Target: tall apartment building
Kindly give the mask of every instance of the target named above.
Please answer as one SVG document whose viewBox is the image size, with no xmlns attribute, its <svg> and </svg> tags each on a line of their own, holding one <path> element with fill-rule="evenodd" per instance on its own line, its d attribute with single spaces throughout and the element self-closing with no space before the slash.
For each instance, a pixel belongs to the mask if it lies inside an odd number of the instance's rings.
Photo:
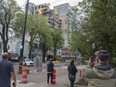
<svg viewBox="0 0 116 87">
<path fill-rule="evenodd" d="M 40 14 L 44 15 L 48 17 L 48 22 L 49 26 L 55 29 L 56 28 L 64 30 L 63 31 L 62 37 L 64 38 L 64 47 L 62 48 L 69 48 L 69 34 L 68 32 L 69 28 L 68 30 L 69 26 L 67 22 L 67 18 L 66 15 L 68 12 L 70 8 L 70 5 L 67 3 L 56 6 L 53 7 L 53 10 L 50 9 L 49 4 L 46 4 L 34 5 L 31 3 L 30 2 L 29 9 L 30 11 L 28 13 L 30 12 L 36 14 Z"/>
<path fill-rule="evenodd" d="M 59 53 L 63 53 L 60 55 L 64 58 L 72 58 L 70 57 L 74 58 L 74 53 L 69 50 L 70 49 L 70 45 L 69 45 L 71 37 L 70 28 L 71 30 L 70 22 L 67 17 L 68 16 L 66 16 L 68 12 L 71 7 L 68 3 L 64 3 L 66 4 L 62 4 L 54 7 L 53 6 L 54 14 L 57 14 L 59 18 L 59 19 L 63 20 L 61 22 L 62 27 L 61 25 L 61 28 L 63 31 L 62 37 L 64 38 L 64 46 L 61 50 L 60 48 L 61 52 Z"/>
<path fill-rule="evenodd" d="M 54 6 L 53 9 L 55 14 L 58 14 L 59 18 L 63 17 L 64 15 L 65 17 L 70 7 L 69 3 L 64 3 L 66 4 L 57 5 L 59 6 Z"/>
<path fill-rule="evenodd" d="M 63 20 L 61 22 L 62 27 L 61 25 L 61 28 L 63 31 L 62 37 L 64 38 L 64 48 L 68 48 L 69 46 L 69 39 L 68 30 L 67 17 L 66 16 L 68 12 L 70 7 L 69 3 L 64 3 L 66 4 L 63 4 L 56 6 L 53 7 L 54 13 L 55 14 L 57 14 L 59 18 L 59 19 Z"/>
<path fill-rule="evenodd" d="M 28 14 L 35 14 L 36 10 L 35 12 L 35 6 L 37 6 L 33 3 L 29 3 Z"/>
<path fill-rule="evenodd" d="M 58 14 L 54 14 L 54 11 L 50 17 L 49 16 L 49 21 L 50 27 L 55 28 L 53 29 L 59 28 L 57 29 L 61 29 L 62 25 L 62 19 L 59 18 Z"/>
<path fill-rule="evenodd" d="M 61 17 L 65 15 L 67 13 L 68 9 L 66 8 L 69 8 L 69 4 L 68 3 L 57 6 L 55 6 L 53 10 L 50 9 L 50 5 L 51 4 L 47 3 L 36 5 L 32 3 L 29 3 L 28 15 L 29 14 L 40 14 L 46 16 L 47 16 L 48 20 L 48 23 L 51 28 L 57 28 L 61 29 L 62 25 L 62 21 Z"/>
<path fill-rule="evenodd" d="M 56 20 L 57 18 L 57 16 L 53 14 L 53 10 L 50 9 L 50 5 L 51 4 L 47 3 L 36 5 L 32 3 L 29 3 L 28 15 L 29 14 L 40 14 L 46 16 L 47 16 L 48 20 L 48 22 L 49 26 L 53 28 L 57 28 L 61 26 L 58 25 L 58 21 Z M 60 23 L 59 22 L 59 24 L 60 24 Z"/>
<path fill-rule="evenodd" d="M 34 3 L 29 3 L 28 14 L 39 14 L 46 15 L 50 13 L 50 11 L 49 4 L 44 3 L 46 4 L 35 5 Z"/>
</svg>

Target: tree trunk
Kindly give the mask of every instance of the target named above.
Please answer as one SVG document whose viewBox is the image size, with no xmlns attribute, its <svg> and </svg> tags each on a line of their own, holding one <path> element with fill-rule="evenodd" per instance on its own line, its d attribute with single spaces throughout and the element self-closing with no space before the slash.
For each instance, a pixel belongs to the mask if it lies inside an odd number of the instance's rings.
<svg viewBox="0 0 116 87">
<path fill-rule="evenodd" d="M 42 60 L 45 64 L 45 60 L 46 52 L 43 52 Z"/>
<path fill-rule="evenodd" d="M 57 52 L 56 44 L 54 42 L 54 60 L 56 60 L 56 50 Z"/>
<path fill-rule="evenodd" d="M 56 48 L 54 51 L 54 60 L 56 60 Z"/>
<path fill-rule="evenodd" d="M 42 57 L 42 61 L 45 62 L 46 51 L 46 47 L 43 43 L 42 46 L 43 44 L 42 48 L 43 56 Z"/>
<path fill-rule="evenodd" d="M 32 50 L 34 38 L 34 28 L 32 28 L 32 31 L 30 32 L 30 36 L 29 49 L 29 59 L 32 59 Z"/>
<path fill-rule="evenodd" d="M 7 33 L 5 32 L 7 32 L 5 27 L 6 26 L 2 25 L 3 26 L 2 31 L 2 33 L 0 33 L 1 38 L 3 42 L 3 52 L 8 52 L 7 47 L 8 39 L 8 35 L 6 35 Z"/>
<path fill-rule="evenodd" d="M 4 43 L 3 46 L 3 52 L 8 52 L 7 45 L 7 43 L 6 42 L 2 42 Z"/>
<path fill-rule="evenodd" d="M 3 52 L 8 52 L 7 45 L 8 44 L 8 40 L 6 39 L 5 38 L 4 34 L 2 38 L 3 44 Z"/>
<path fill-rule="evenodd" d="M 33 43 L 32 39 L 29 43 L 29 59 L 32 59 L 32 41 Z"/>
</svg>

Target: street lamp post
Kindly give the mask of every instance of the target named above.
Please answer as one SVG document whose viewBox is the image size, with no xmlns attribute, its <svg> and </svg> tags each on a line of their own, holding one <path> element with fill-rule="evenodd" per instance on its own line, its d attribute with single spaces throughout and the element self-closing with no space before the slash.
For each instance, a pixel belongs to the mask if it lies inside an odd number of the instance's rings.
<svg viewBox="0 0 116 87">
<path fill-rule="evenodd" d="M 22 66 L 23 54 L 24 48 L 25 36 L 26 27 L 27 21 L 27 17 L 29 5 L 29 0 L 27 0 L 26 9 L 25 18 L 24 23 L 24 27 L 22 40 L 20 52 L 20 59 L 19 70 L 19 74 L 21 72 L 22 74 Z"/>
</svg>

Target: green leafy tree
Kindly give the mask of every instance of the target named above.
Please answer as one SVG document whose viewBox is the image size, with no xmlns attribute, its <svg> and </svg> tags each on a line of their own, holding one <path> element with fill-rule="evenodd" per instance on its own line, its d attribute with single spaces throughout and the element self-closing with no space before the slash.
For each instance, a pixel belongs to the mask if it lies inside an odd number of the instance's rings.
<svg viewBox="0 0 116 87">
<path fill-rule="evenodd" d="M 29 51 L 29 58 L 31 58 L 31 54 L 33 45 L 35 43 L 41 46 L 42 51 L 43 55 L 43 62 L 45 62 L 45 56 L 47 51 L 49 47 L 51 42 L 50 35 L 51 35 L 50 32 L 48 24 L 48 21 L 46 17 L 41 15 L 35 14 L 31 15 L 28 15 L 27 21 L 27 25 L 26 34 L 29 35 L 30 40 L 29 41 L 29 48 L 30 46 Z M 22 37 L 21 32 L 23 31 L 24 23 L 24 14 L 20 13 L 17 15 L 16 23 L 15 28 L 16 26 L 16 36 L 21 37 Z"/>
<path fill-rule="evenodd" d="M 14 29 L 13 28 L 12 26 L 15 18 L 16 13 L 20 11 L 20 9 L 15 0 L 0 0 L 0 9 L 1 7 L 0 12 L 0 25 L 2 26 L 1 29 L 0 35 L 4 44 L 3 47 L 3 51 L 6 52 L 8 51 L 7 47 L 9 38 L 9 35 L 8 34 L 10 29 Z"/>
<path fill-rule="evenodd" d="M 106 50 L 107 50 L 112 54 L 114 46 L 115 46 L 114 43 L 116 43 L 114 39 L 115 39 L 115 35 L 116 31 L 115 29 L 116 27 L 114 25 L 116 22 L 116 14 L 113 14 L 116 12 L 115 7 L 116 5 L 115 4 L 116 2 L 113 0 L 97 0 L 91 1 L 93 0 L 87 0 L 87 3 L 86 1 L 84 6 L 86 7 L 84 13 L 88 14 L 88 19 L 85 23 L 84 27 L 86 27 L 85 32 L 86 30 L 87 34 L 91 35 L 93 37 L 93 41 L 95 40 L 98 47 L 100 47 L 101 46 L 106 48 Z"/>
<path fill-rule="evenodd" d="M 45 27 L 45 28 L 40 30 L 39 37 L 40 41 L 39 42 L 42 49 L 43 56 L 42 60 L 43 58 L 43 62 L 45 62 L 45 57 L 48 50 L 52 49 L 52 45 L 53 43 L 51 33 L 51 29 L 48 28 L 50 27 Z"/>
<path fill-rule="evenodd" d="M 32 47 L 34 42 L 38 43 L 39 46 L 41 42 L 40 35 L 44 34 L 43 35 L 46 33 L 41 31 L 47 29 L 48 29 L 47 18 L 44 16 L 40 15 L 36 14 L 38 15 L 30 15 L 28 18 L 28 32 L 30 32 L 30 40 L 29 44 L 30 48 L 29 53 L 29 57 L 31 57 Z M 42 48 L 42 52 L 44 56 L 45 53 L 43 53 L 47 51 L 43 51 L 43 49 Z M 45 56 L 42 58 L 45 59 Z M 37 40 L 38 38 L 38 42 L 36 42 Z"/>
<path fill-rule="evenodd" d="M 61 29 L 53 29 L 51 36 L 52 35 L 53 44 L 54 56 L 54 60 L 56 60 L 56 55 L 57 49 L 62 48 L 63 47 L 63 43 L 64 39 L 62 37 L 62 33 Z"/>
<path fill-rule="evenodd" d="M 16 14 L 16 16 L 15 21 L 13 26 L 15 30 L 14 29 L 15 34 L 15 38 L 16 37 L 20 39 L 22 38 L 22 36 L 24 28 L 24 16 L 25 16 L 24 12 L 23 12 Z"/>
<path fill-rule="evenodd" d="M 79 6 L 75 6 L 71 8 L 67 14 L 67 18 L 69 23 L 67 24 L 72 28 L 68 30 L 72 30 L 68 32 L 72 33 L 69 35 L 71 35 L 70 44 L 71 50 L 75 52 L 75 50 L 80 49 L 80 50 L 83 56 L 84 54 L 85 56 L 87 49 L 85 49 L 85 46 L 88 47 L 88 41 L 87 43 L 88 38 L 87 40 L 87 35 L 85 35 L 82 29 L 82 27 L 83 21 L 81 20 L 83 17 L 83 15 L 81 15 L 80 10 L 78 7 Z"/>
<path fill-rule="evenodd" d="M 83 0 L 83 2 L 80 2 L 78 6 L 79 6 L 79 11 L 78 9 L 79 14 L 82 14 L 79 17 L 79 19 L 81 19 L 80 29 L 79 33 L 83 34 L 82 35 L 82 39 L 81 37 L 80 40 L 83 40 L 84 37 L 85 40 L 89 40 L 89 44 L 92 45 L 95 41 L 96 45 L 96 50 L 100 49 L 98 48 L 100 47 L 104 47 L 110 52 L 113 57 L 115 57 L 116 55 L 116 50 L 114 48 L 116 47 L 115 42 L 116 44 L 115 38 L 116 40 L 116 26 L 114 26 L 116 22 L 116 13 L 115 15 L 116 9 L 115 11 L 116 4 L 115 0 Z M 88 50 L 90 46 L 88 46 L 87 48 Z M 88 54 L 90 52 L 89 50 Z M 80 38 L 75 38 L 78 39 Z"/>
</svg>

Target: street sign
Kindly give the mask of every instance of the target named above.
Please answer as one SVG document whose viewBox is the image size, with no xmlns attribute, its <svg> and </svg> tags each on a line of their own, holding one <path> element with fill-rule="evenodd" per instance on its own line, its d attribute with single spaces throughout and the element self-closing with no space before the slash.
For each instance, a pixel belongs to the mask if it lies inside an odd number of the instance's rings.
<svg viewBox="0 0 116 87">
<path fill-rule="evenodd" d="M 95 49 L 96 48 L 96 44 L 94 43 L 92 43 L 92 48 Z"/>
</svg>

